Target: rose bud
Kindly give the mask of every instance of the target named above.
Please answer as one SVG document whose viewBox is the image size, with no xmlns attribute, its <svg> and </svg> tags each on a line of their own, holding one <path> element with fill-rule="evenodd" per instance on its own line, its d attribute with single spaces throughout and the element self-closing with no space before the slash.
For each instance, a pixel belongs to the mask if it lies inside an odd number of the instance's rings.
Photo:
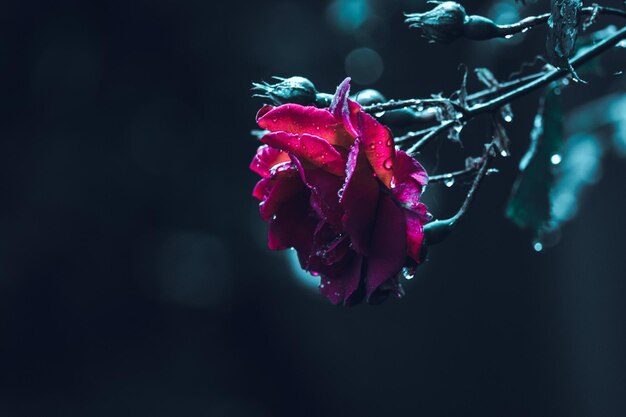
<svg viewBox="0 0 626 417">
<path fill-rule="evenodd" d="M 313 82 L 303 77 L 295 76 L 289 78 L 273 77 L 278 83 L 274 84 L 270 84 L 266 82 L 260 83 L 253 83 L 253 90 L 260 92 L 253 96 L 269 99 L 275 105 L 280 105 L 289 103 L 293 103 L 305 105 L 315 104 L 317 92 Z"/>
<path fill-rule="evenodd" d="M 385 97 L 379 91 L 372 89 L 365 89 L 355 94 L 350 98 L 358 103 L 363 106 L 367 106 L 380 103 L 386 101 Z"/>
<path fill-rule="evenodd" d="M 405 21 L 411 28 L 415 28 L 421 30 L 421 36 L 433 42 L 449 43 L 457 39 L 463 35 L 463 26 L 467 16 L 464 7 L 458 3 L 449 1 L 438 4 L 434 9 L 424 13 L 405 14 L 406 18 Z"/>
</svg>

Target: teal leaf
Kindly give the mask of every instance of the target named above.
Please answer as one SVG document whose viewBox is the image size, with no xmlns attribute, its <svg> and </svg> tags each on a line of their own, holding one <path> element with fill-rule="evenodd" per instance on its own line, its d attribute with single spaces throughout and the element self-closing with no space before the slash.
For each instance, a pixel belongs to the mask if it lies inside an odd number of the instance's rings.
<svg viewBox="0 0 626 417">
<path fill-rule="evenodd" d="M 531 133 L 529 149 L 520 162 L 520 174 L 515 183 L 506 210 L 506 216 L 521 228 L 530 228 L 536 240 L 540 239 L 545 231 L 550 228 L 551 218 L 551 204 L 550 195 L 555 182 L 555 174 L 554 169 L 555 155 L 559 155 L 563 144 L 562 110 L 559 96 L 551 89 L 542 99 Z"/>
</svg>

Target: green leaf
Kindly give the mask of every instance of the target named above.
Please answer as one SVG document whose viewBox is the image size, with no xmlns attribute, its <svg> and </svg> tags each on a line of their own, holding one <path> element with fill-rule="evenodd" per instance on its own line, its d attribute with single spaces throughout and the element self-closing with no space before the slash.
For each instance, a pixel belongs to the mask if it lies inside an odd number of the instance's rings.
<svg viewBox="0 0 626 417">
<path fill-rule="evenodd" d="M 520 162 L 520 174 L 513 187 L 512 193 L 506 209 L 506 216 L 520 227 L 531 229 L 536 239 L 540 239 L 543 233 L 550 227 L 551 215 L 551 207 L 550 194 L 555 182 L 553 156 L 560 153 L 564 139 L 562 123 L 562 111 L 560 103 L 560 97 L 551 89 L 542 99 L 531 134 L 531 143 L 529 149 Z"/>
</svg>

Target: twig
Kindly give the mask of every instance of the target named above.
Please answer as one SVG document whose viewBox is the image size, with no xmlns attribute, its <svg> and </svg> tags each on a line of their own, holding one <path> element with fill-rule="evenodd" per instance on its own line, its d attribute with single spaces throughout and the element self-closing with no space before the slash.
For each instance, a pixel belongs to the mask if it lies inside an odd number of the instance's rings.
<svg viewBox="0 0 626 417">
<path fill-rule="evenodd" d="M 451 127 L 454 123 L 455 124 L 459 123 L 455 120 L 448 120 L 443 122 L 438 126 L 434 128 L 431 132 L 427 134 L 421 139 L 409 148 L 406 152 L 410 155 L 417 153 L 419 150 L 433 139 L 440 133 Z"/>
<path fill-rule="evenodd" d="M 438 175 L 433 175 L 429 177 L 428 182 L 430 184 L 440 183 L 445 182 L 449 187 L 449 181 L 453 181 L 458 178 L 462 178 L 468 176 L 478 170 L 481 166 L 472 166 L 465 169 L 446 173 Z M 498 172 L 498 169 L 490 169 L 487 171 L 487 175 Z"/>
<path fill-rule="evenodd" d="M 541 15 L 528 17 L 509 25 L 497 25 L 498 29 L 498 35 L 501 37 L 509 37 L 516 34 L 524 32 L 538 25 L 546 23 L 550 17 L 550 13 L 546 13 Z M 580 10 L 580 14 L 583 15 L 593 16 L 597 14 L 610 15 L 626 18 L 626 11 L 609 7 L 597 6 L 593 6 L 589 7 L 585 7 Z"/>
<path fill-rule="evenodd" d="M 501 107 L 519 97 L 527 94 L 546 85 L 551 82 L 569 75 L 570 73 L 569 69 L 563 68 L 553 68 L 534 80 L 516 89 L 484 103 L 477 104 L 469 108 L 462 118 L 469 119 L 479 114 L 489 112 Z M 587 62 L 614 46 L 622 40 L 626 38 L 626 26 L 608 37 L 591 47 L 580 53 L 570 61 L 573 69 Z"/>
</svg>

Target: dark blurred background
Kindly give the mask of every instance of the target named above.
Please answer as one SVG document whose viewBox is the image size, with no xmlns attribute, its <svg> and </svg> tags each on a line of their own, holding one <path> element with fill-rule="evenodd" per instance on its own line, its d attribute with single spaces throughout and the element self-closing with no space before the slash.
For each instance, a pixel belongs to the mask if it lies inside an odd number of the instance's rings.
<svg viewBox="0 0 626 417">
<path fill-rule="evenodd" d="M 523 416 L 626 416 L 626 259 L 623 240 L 626 227 L 625 160 L 607 147 L 594 187 L 585 189 L 576 220 L 563 227 L 558 244 L 535 253 L 529 232 L 518 230 L 502 216 L 521 154 L 525 151 L 538 97 L 537 93 L 517 102 L 511 131 L 513 158 L 499 161 L 500 175 L 488 177 L 468 218 L 446 242 L 435 248 L 414 279 L 406 283 L 407 297 L 378 306 L 334 307 L 317 293 L 313 280 L 296 271 L 291 254 L 266 250 L 266 227 L 250 194 L 256 179 L 247 167 L 257 145 L 250 133 L 260 101 L 249 98 L 251 82 L 298 74 L 312 79 L 321 91 L 331 92 L 346 75 L 353 76 L 353 89 L 378 88 L 389 98 L 424 97 L 437 92 L 452 93 L 460 84 L 459 64 L 490 67 L 501 80 L 545 49 L 544 27 L 507 41 L 431 45 L 403 25 L 402 11 L 424 11 L 426 2 L 414 0 L 206 1 L 2 1 L 0 28 L 0 416 Z M 467 154 L 476 154 L 489 131 L 486 123 L 479 122 L 464 133 L 465 149 L 448 143 L 428 150 L 421 160 L 433 173 L 458 168 Z M 623 76 L 588 77 L 589 84 L 565 89 L 567 109 L 625 88 Z M 468 10 L 507 22 L 548 8 L 544 1 L 523 7 L 512 0 L 467 2 Z M 432 185 L 424 198 L 438 217 L 455 212 L 467 187 Z M 623 52 L 607 56 L 606 61 L 624 64 Z"/>
</svg>

